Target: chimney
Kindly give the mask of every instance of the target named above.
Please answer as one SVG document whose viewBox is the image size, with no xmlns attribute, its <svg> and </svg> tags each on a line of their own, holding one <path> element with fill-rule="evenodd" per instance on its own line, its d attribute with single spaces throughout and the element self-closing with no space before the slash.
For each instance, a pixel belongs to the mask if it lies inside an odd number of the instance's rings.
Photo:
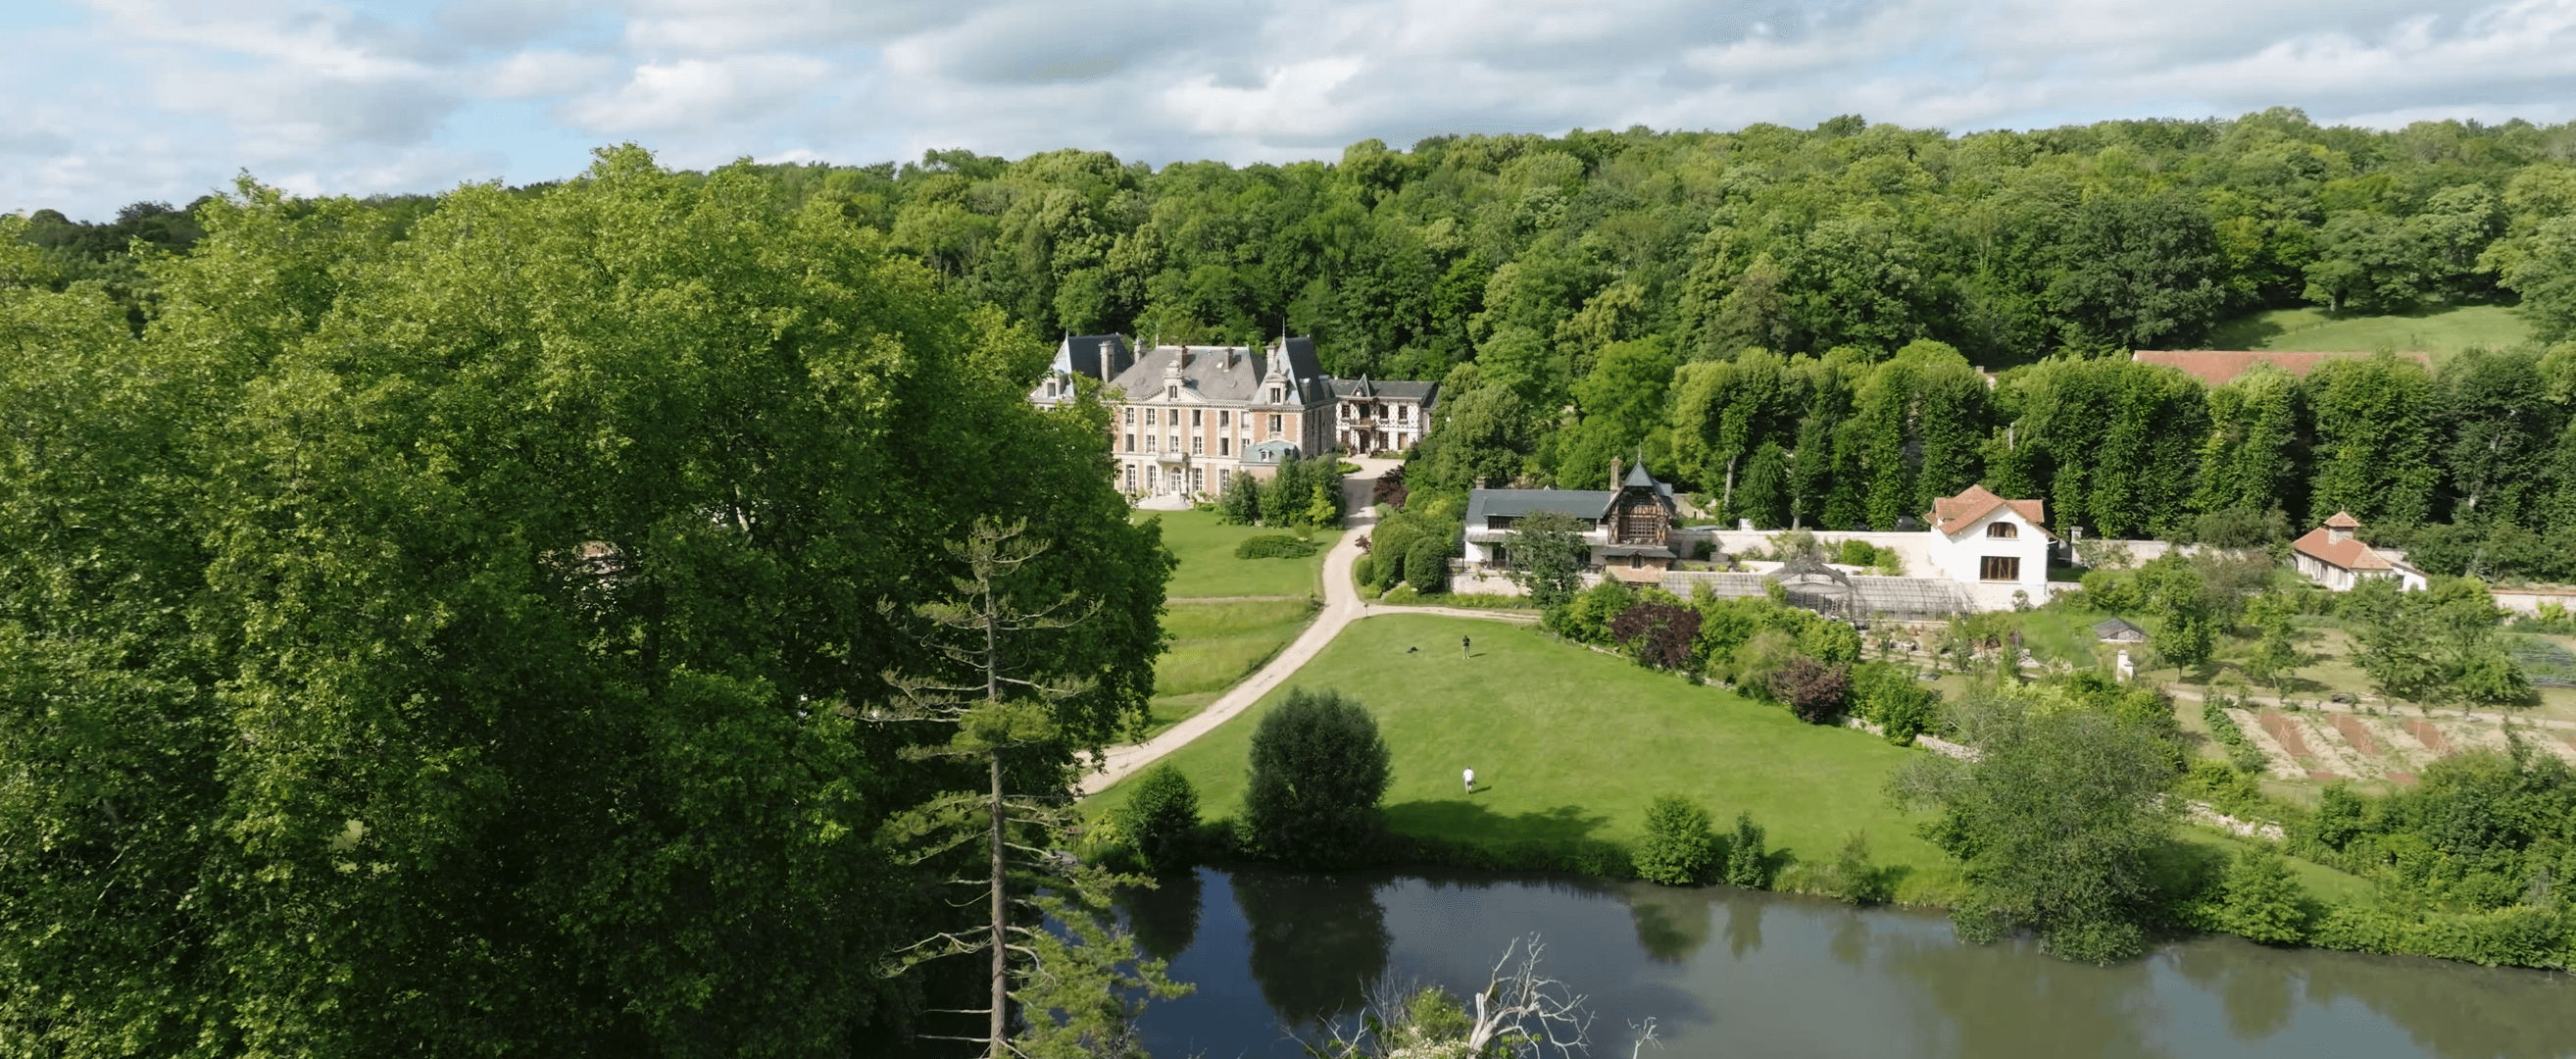
<svg viewBox="0 0 2576 1059">
<path fill-rule="evenodd" d="M 1610 482 L 1609 487 L 1613 492 L 1621 488 L 1623 464 L 1621 458 L 1613 456 L 1610 466 Z"/>
</svg>

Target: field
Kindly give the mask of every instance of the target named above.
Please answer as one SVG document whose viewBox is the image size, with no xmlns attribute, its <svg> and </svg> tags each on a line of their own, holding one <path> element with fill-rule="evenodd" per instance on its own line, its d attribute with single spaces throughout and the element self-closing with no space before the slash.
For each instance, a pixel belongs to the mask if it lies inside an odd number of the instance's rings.
<svg viewBox="0 0 2576 1059">
<path fill-rule="evenodd" d="M 1148 736 L 1194 714 L 1274 656 L 1312 620 L 1320 593 L 1323 555 L 1340 536 L 1339 529 L 1316 532 L 1317 553 L 1303 558 L 1239 559 L 1233 549 L 1245 538 L 1284 530 L 1221 525 L 1210 511 L 1165 511 L 1139 516 L 1162 519 L 1164 541 L 1178 562 L 1170 583 L 1163 627 L 1173 639 L 1156 666 L 1156 690 L 1143 736 Z"/>
<path fill-rule="evenodd" d="M 1158 518 L 1162 520 L 1164 541 L 1179 563 L 1166 592 L 1172 599 L 1262 596 L 1321 596 L 1320 574 L 1324 552 L 1340 539 L 1341 529 L 1314 531 L 1318 552 L 1305 558 L 1237 559 L 1233 549 L 1248 537 L 1289 532 L 1283 529 L 1222 525 L 1212 512 L 1192 511 L 1145 512 L 1139 518 Z"/>
<path fill-rule="evenodd" d="M 2529 326 L 2512 308 L 2494 305 L 2470 305 L 2439 309 L 2418 314 L 2338 317 L 2318 308 L 2274 309 L 2220 324 L 2208 339 L 2207 348 L 2238 350 L 2345 351 L 2369 352 L 2384 349 L 2452 354 L 2472 345 L 2498 347 L 2518 344 L 2531 338 Z"/>
<path fill-rule="evenodd" d="M 1368 618 L 1334 641 L 1290 685 L 1329 686 L 1360 697 L 1378 717 L 1394 753 L 1395 781 L 1386 801 L 1389 822 L 1400 833 L 1453 840 L 1564 841 L 1583 839 L 1635 840 L 1650 799 L 1677 792 L 1698 800 L 1724 823 L 1744 809 L 1768 829 L 1770 844 L 1804 860 L 1827 861 L 1849 833 L 1866 832 L 1878 863 L 1898 868 L 1903 899 L 1932 901 L 1953 884 L 1955 872 L 1883 795 L 1886 776 L 1914 753 L 1853 730 L 1802 725 L 1784 710 L 1640 669 L 1625 660 L 1548 639 L 1533 629 L 1471 619 L 1403 615 Z M 1251 732 L 1258 717 L 1284 696 L 1284 689 L 1171 757 L 1200 788 L 1204 815 L 1216 819 L 1238 811 Z M 1462 793 L 1460 769 L 1475 767 L 1480 789 L 1470 798 Z M 1125 792 L 1116 787 L 1096 800 L 1095 812 L 1114 806 Z M 1460 658 L 1460 637 L 1473 637 L 1474 657 Z"/>
<path fill-rule="evenodd" d="M 1305 598 L 1219 602 L 1170 601 L 1162 625 L 1174 639 L 1156 665 L 1156 689 L 1149 735 L 1195 713 L 1278 653 L 1313 619 L 1316 604 Z"/>
</svg>

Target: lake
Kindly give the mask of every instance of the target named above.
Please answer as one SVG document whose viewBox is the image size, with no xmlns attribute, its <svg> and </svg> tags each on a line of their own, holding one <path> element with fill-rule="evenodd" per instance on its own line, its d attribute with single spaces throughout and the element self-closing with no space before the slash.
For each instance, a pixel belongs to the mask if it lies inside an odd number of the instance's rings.
<svg viewBox="0 0 2576 1059">
<path fill-rule="evenodd" d="M 1298 1057 L 1287 1028 L 1356 1013 L 1373 978 L 1443 984 L 1456 993 L 1479 987 L 1512 939 L 1536 933 L 1546 946 L 1542 969 L 1590 998 L 1595 1056 L 1627 1056 L 1631 1024 L 1655 1018 L 1665 1055 L 1775 1057 L 2337 1057 L 2576 1057 L 2576 981 L 2564 974 L 2309 950 L 2274 950 L 2229 937 L 2186 941 L 2112 968 L 2067 964 L 2025 943 L 1962 945 L 1938 912 L 1854 908 L 1829 901 L 1720 888 L 1694 890 L 1523 875 L 1201 871 L 1121 900 L 1139 939 L 1197 993 L 1149 1007 L 1142 1027 L 1155 1057 Z"/>
</svg>

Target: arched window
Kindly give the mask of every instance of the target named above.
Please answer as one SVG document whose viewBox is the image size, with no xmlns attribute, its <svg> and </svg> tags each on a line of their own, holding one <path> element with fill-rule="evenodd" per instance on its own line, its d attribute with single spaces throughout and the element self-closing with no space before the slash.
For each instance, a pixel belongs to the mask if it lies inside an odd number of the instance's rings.
<svg viewBox="0 0 2576 1059">
<path fill-rule="evenodd" d="M 1989 538 L 2011 539 L 2017 537 L 2018 533 L 2017 527 L 2014 523 L 1998 521 L 1989 525 L 1987 532 Z"/>
</svg>

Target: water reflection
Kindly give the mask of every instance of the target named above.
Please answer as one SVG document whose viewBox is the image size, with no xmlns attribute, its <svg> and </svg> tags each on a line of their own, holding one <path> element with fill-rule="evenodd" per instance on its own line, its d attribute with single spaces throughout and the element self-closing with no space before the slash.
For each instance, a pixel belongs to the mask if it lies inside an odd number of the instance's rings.
<svg viewBox="0 0 2576 1059">
<path fill-rule="evenodd" d="M 2056 1056 L 2143 1057 L 2167 1054 L 2151 1045 L 2147 1025 L 2157 1013 L 2145 961 L 2104 967 L 2072 963 L 2041 954 L 2035 944 L 2021 940 L 1971 947 L 1937 932 L 1922 932 L 1892 940 L 1883 963 L 1912 984 L 1915 1001 L 1927 1008 L 1931 1023 L 1948 1027 L 1954 1038 L 1954 1054 L 1965 1056 Z"/>
<path fill-rule="evenodd" d="M 1290 1026 L 1310 1025 L 1358 1011 L 1364 1003 L 1367 985 L 1386 972 L 1391 941 L 1384 912 L 1368 879 L 1351 875 L 1246 873 L 1233 877 L 1234 899 L 1248 925 L 1248 969 L 1272 1010 Z"/>
<path fill-rule="evenodd" d="M 2219 944 L 2180 948 L 2174 954 L 2174 967 L 2185 980 L 2220 998 L 2228 1032 L 2235 1040 L 2251 1043 L 2267 1039 L 2289 1028 L 2299 997 L 2297 974 L 2270 950 L 2248 945 L 2239 950 Z"/>
<path fill-rule="evenodd" d="M 1665 963 L 1680 963 L 1690 958 L 1710 939 L 1713 915 L 1707 891 L 1654 887 L 1641 889 L 1629 895 L 1627 901 L 1640 947 L 1654 960 Z"/>
<path fill-rule="evenodd" d="M 1158 878 L 1151 889 L 1139 888 L 1120 890 L 1113 898 L 1113 903 L 1126 920 L 1141 949 L 1149 956 L 1169 961 L 1193 945 L 1200 922 L 1203 900 L 1203 882 L 1197 873 L 1189 872 Z"/>
<path fill-rule="evenodd" d="M 1480 981 L 1505 942 L 1541 932 L 1553 972 L 1589 995 L 1611 1039 L 1644 1016 L 1658 1017 L 1671 1055 L 1870 1055 L 1896 1058 L 2415 1056 L 2445 1059 L 2576 1059 L 2576 987 L 2566 975 L 2256 946 L 2231 939 L 2198 939 L 2110 969 L 2062 963 L 2026 942 L 1964 947 L 1941 915 L 1716 888 L 1689 891 L 1502 875 L 1345 876 L 1204 872 L 1206 895 L 1186 884 L 1132 897 L 1135 922 L 1190 923 L 1192 916 L 1145 908 L 1156 901 L 1199 907 L 1195 936 L 1173 966 L 1201 991 L 1147 1009 L 1147 1042 L 1154 1055 L 1300 1056 L 1279 1023 L 1305 1024 L 1358 1009 L 1364 980 L 1381 974 L 1468 986 Z"/>
<path fill-rule="evenodd" d="M 1724 934 L 1731 955 L 1739 961 L 1762 948 L 1762 919 L 1767 903 L 1754 892 L 1728 889 L 1725 901 L 1726 923 Z"/>
</svg>

